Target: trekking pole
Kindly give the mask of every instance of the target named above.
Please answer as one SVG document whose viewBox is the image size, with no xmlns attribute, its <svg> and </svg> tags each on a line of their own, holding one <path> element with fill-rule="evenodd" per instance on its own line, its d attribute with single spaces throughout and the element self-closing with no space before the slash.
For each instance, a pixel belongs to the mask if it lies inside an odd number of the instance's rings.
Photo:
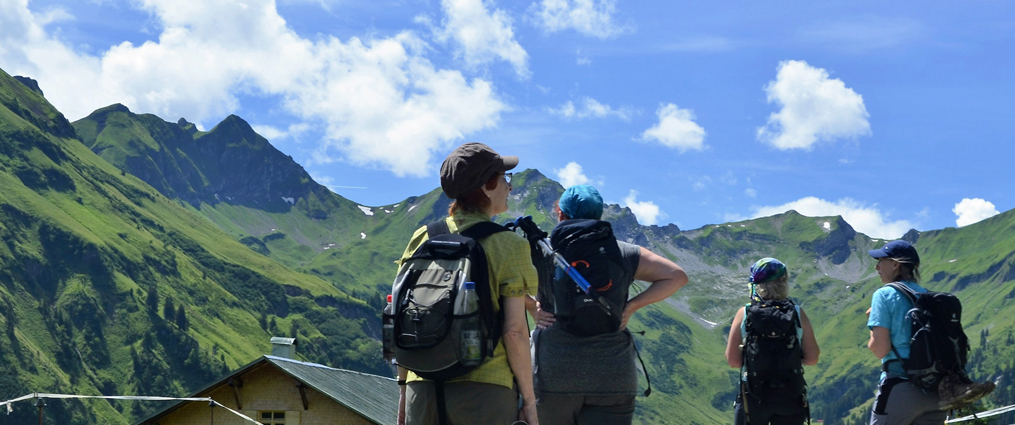
<svg viewBox="0 0 1015 425">
<path fill-rule="evenodd" d="M 591 286 L 588 282 L 574 267 L 567 263 L 563 256 L 553 250 L 544 232 L 532 221 L 532 216 L 526 216 L 515 219 L 514 227 L 521 228 L 530 241 L 535 241 L 543 251 L 552 255 L 555 265 L 562 270 L 586 293 L 590 292 Z"/>
</svg>

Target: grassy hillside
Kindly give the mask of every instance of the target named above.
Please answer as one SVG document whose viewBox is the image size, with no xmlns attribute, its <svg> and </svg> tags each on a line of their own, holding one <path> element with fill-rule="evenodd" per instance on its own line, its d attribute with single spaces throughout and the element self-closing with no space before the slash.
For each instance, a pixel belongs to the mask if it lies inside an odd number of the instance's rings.
<svg viewBox="0 0 1015 425">
<path fill-rule="evenodd" d="M 76 139 L 74 129 L 41 95 L 0 71 L 0 188 L 0 321 L 5 331 L 0 337 L 0 398 L 11 398 L 35 391 L 89 394 L 137 394 L 184 395 L 216 377 L 269 351 L 268 336 L 299 334 L 301 355 L 307 360 L 376 373 L 389 372 L 376 356 L 379 347 L 373 308 L 327 282 L 295 271 L 247 247 L 178 200 L 168 198 L 144 182 L 105 161 Z M 127 423 L 161 406 L 128 402 L 52 401 L 47 409 L 47 419 L 66 424 Z M 34 418 L 34 408 L 17 405 L 11 423 L 27 423 Z"/>
</svg>

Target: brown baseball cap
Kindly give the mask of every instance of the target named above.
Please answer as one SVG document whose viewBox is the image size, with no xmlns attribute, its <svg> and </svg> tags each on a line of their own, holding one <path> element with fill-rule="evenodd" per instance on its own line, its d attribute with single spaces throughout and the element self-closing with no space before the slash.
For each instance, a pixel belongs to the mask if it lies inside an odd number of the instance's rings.
<svg viewBox="0 0 1015 425">
<path fill-rule="evenodd" d="M 452 199 L 458 199 L 478 189 L 496 174 L 503 173 L 516 167 L 519 161 L 517 156 L 502 156 L 485 144 L 479 143 L 465 143 L 450 153 L 443 163 L 440 172 L 442 189 L 447 196 Z"/>
</svg>

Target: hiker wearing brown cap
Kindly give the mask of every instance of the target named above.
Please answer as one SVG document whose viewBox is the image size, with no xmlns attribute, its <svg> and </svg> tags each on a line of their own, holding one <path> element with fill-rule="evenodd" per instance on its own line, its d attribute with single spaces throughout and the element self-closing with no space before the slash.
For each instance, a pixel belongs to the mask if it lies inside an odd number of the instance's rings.
<svg viewBox="0 0 1015 425">
<path fill-rule="evenodd" d="M 501 329 L 491 352 L 477 357 L 477 366 L 464 374 L 444 381 L 424 379 L 404 367 L 399 367 L 400 398 L 398 424 L 510 424 L 518 420 L 538 425 L 532 375 L 524 295 L 534 292 L 537 284 L 536 272 L 531 262 L 528 242 L 515 234 L 494 229 L 475 237 L 487 261 L 489 289 L 481 288 L 481 281 L 465 283 L 464 290 L 486 293 Z M 466 143 L 453 151 L 441 165 L 441 190 L 452 200 L 447 219 L 417 229 L 399 262 L 400 266 L 412 259 L 418 248 L 437 234 L 479 234 L 469 228 L 491 228 L 491 217 L 507 211 L 507 198 L 511 188 L 509 171 L 518 165 L 518 157 L 501 155 L 482 143 Z M 523 405 L 519 411 L 519 393 Z M 474 269 L 471 274 L 474 278 L 477 274 Z M 460 320 L 456 312 L 455 321 Z"/>
</svg>

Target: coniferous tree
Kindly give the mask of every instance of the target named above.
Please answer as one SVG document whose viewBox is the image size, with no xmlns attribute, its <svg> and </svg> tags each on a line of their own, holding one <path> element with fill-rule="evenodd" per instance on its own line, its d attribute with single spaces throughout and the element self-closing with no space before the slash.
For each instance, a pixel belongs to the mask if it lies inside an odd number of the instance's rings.
<svg viewBox="0 0 1015 425">
<path fill-rule="evenodd" d="M 163 318 L 167 321 L 174 321 L 176 314 L 176 309 L 175 304 L 172 297 L 166 297 L 165 303 L 163 307 Z"/>
<path fill-rule="evenodd" d="M 181 330 L 185 332 L 189 330 L 189 319 L 187 318 L 185 310 L 183 305 L 181 304 L 178 308 L 175 315 L 175 320 L 176 324 Z"/>
<path fill-rule="evenodd" d="M 146 301 L 146 305 L 150 311 L 156 312 L 158 308 L 159 301 L 159 297 L 156 285 L 152 285 L 147 292 Z"/>
<path fill-rule="evenodd" d="M 268 329 L 267 315 L 266 312 L 262 311 L 261 314 L 259 321 L 259 325 L 265 330 L 269 330 Z"/>
</svg>

